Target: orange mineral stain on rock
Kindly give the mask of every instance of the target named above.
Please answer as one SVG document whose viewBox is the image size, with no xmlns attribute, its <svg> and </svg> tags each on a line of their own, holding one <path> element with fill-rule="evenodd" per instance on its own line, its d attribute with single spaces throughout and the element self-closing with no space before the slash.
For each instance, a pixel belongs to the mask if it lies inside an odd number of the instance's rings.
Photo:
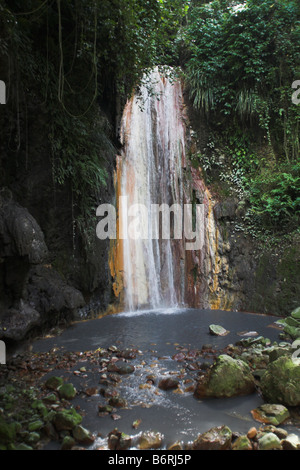
<svg viewBox="0 0 300 470">
<path fill-rule="evenodd" d="M 116 235 L 116 239 L 111 240 L 109 256 L 109 266 L 112 278 L 113 278 L 113 291 L 116 297 L 122 304 L 123 282 L 123 273 L 124 269 L 123 262 L 123 242 L 120 238 L 120 232 L 122 229 L 120 216 L 117 209 L 117 223 L 116 227 L 117 231 Z M 120 156 L 118 156 L 116 162 L 116 169 L 114 177 L 115 186 L 117 201 L 120 195 L 121 181 L 121 174 L 122 160 Z"/>
</svg>

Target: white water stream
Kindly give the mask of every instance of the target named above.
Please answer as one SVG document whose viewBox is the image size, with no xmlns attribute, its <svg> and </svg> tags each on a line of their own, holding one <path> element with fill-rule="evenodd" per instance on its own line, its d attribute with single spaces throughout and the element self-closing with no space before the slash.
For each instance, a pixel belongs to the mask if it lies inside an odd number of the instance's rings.
<svg viewBox="0 0 300 470">
<path fill-rule="evenodd" d="M 123 252 L 124 280 L 126 309 L 132 311 L 145 306 L 152 308 L 165 306 L 174 307 L 180 300 L 175 288 L 174 257 L 174 246 L 171 239 L 163 239 L 159 236 L 160 230 L 156 213 L 153 209 L 153 205 L 167 204 L 170 208 L 173 204 L 183 205 L 182 168 L 185 157 L 185 127 L 182 116 L 182 92 L 180 82 L 171 83 L 169 79 L 163 78 L 156 68 L 148 78 L 154 89 L 154 94 L 145 85 L 141 87 L 140 97 L 135 96 L 126 104 L 121 125 L 121 140 L 124 146 L 121 164 L 120 194 L 126 201 L 119 210 L 120 223 L 123 229 L 129 225 L 128 209 L 135 210 L 134 214 L 142 221 L 135 233 L 143 231 L 145 235 L 140 237 L 130 236 L 124 231 Z M 147 211 L 142 210 L 146 207 Z"/>
</svg>

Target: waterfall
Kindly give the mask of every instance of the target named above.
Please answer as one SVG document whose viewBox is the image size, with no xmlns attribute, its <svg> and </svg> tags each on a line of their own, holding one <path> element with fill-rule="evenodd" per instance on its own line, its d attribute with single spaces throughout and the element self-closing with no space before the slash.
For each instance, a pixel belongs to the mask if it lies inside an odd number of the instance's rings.
<svg viewBox="0 0 300 470">
<path fill-rule="evenodd" d="M 185 128 L 182 117 L 182 92 L 180 82 L 172 83 L 155 69 L 150 75 L 148 83 L 154 87 L 153 91 L 145 84 L 141 87 L 139 96 L 133 96 L 125 108 L 121 125 L 121 141 L 123 145 L 123 151 L 120 157 L 120 167 L 119 195 L 125 201 L 119 209 L 119 223 L 123 230 L 123 241 L 123 277 L 126 307 L 131 310 L 147 306 L 153 308 L 164 306 L 176 306 L 180 300 L 176 287 L 176 274 L 174 270 L 175 243 L 170 239 L 161 239 L 160 235 L 161 229 L 158 225 L 157 213 L 153 209 L 153 205 L 166 204 L 171 207 L 174 203 L 182 205 L 183 190 L 182 185 L 182 166 L 185 156 Z M 129 236 L 125 228 L 129 227 L 128 210 L 131 206 L 142 211 L 137 213 L 142 221 L 142 230 L 146 232 L 136 239 Z"/>
<path fill-rule="evenodd" d="M 229 309 L 231 300 L 226 291 L 219 283 L 228 271 L 226 248 L 214 217 L 214 198 L 205 184 L 201 168 L 192 165 L 187 156 L 188 151 L 192 153 L 195 149 L 189 130 L 189 123 L 183 98 L 183 92 L 180 80 L 172 81 L 155 69 L 148 78 L 148 82 L 153 88 L 145 84 L 140 87 L 139 94 L 134 95 L 127 103 L 124 110 L 120 130 L 122 152 L 117 156 L 115 178 L 117 214 L 117 234 L 110 251 L 110 270 L 112 275 L 114 295 L 119 302 L 119 309 L 132 311 L 147 308 L 175 307 L 184 305 L 191 307 Z M 170 208 L 177 206 L 182 208 L 181 219 L 185 227 L 185 206 L 202 207 L 201 223 L 196 228 L 197 236 L 204 241 L 200 247 L 192 249 L 187 248 L 187 241 L 184 236 L 175 236 L 175 217 L 174 213 L 171 225 L 171 237 L 162 236 L 166 223 L 157 217 L 157 208 L 164 205 Z M 223 279 L 222 285 L 226 285 Z"/>
</svg>

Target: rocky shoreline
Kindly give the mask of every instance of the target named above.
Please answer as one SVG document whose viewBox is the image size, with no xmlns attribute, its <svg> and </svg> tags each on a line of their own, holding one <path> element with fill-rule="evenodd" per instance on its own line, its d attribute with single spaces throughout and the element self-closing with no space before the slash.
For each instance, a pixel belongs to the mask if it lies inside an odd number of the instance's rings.
<svg viewBox="0 0 300 470">
<path fill-rule="evenodd" d="M 12 357 L 0 370 L 0 448 L 4 450 L 33 450 L 47 448 L 51 443 L 61 450 L 74 449 L 124 450 L 132 449 L 201 450 L 215 449 L 250 450 L 300 450 L 300 362 L 296 356 L 295 341 L 279 322 L 284 340 L 278 343 L 258 335 L 254 332 L 244 332 L 242 339 L 235 344 L 230 344 L 221 351 L 217 351 L 208 343 L 198 350 L 177 345 L 175 354 L 171 357 L 172 367 L 159 374 L 156 366 L 161 364 L 165 358 L 157 358 L 153 368 L 145 363 L 142 351 L 131 348 L 122 350 L 115 345 L 86 352 L 68 352 L 54 349 L 46 353 L 23 352 Z M 148 398 L 166 394 L 172 399 L 172 394 L 192 394 L 195 400 L 202 400 L 208 397 L 222 398 L 257 393 L 264 398 L 264 405 L 249 411 L 257 424 L 242 434 L 224 425 L 214 427 L 186 442 L 167 443 L 162 433 L 151 429 L 139 431 L 141 420 L 137 419 L 132 423 L 132 435 L 120 431 L 122 426 L 114 427 L 106 434 L 101 433 L 101 418 L 110 416 L 112 420 L 122 424 L 121 410 L 136 406 L 151 407 L 151 399 L 142 398 L 143 392 L 148 392 Z M 100 432 L 96 434 L 86 429 L 84 422 L 85 416 L 84 399 L 95 398 L 95 411 L 98 415 Z M 122 385 L 135 375 L 136 401 L 122 395 Z M 294 426 L 295 432 L 289 432 L 281 427 L 287 424 Z M 73 405 L 76 397 L 83 398 L 83 405 Z M 289 318 L 297 319 L 300 310 L 296 309 Z"/>
</svg>

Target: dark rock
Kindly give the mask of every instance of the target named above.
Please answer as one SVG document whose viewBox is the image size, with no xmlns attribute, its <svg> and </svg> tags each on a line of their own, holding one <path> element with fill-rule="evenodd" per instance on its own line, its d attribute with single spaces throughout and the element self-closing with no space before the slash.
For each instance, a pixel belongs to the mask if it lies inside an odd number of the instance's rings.
<svg viewBox="0 0 300 470">
<path fill-rule="evenodd" d="M 65 436 L 62 443 L 61 450 L 70 450 L 75 446 L 76 442 L 74 438 L 70 436 Z"/>
<path fill-rule="evenodd" d="M 66 283 L 58 273 L 58 272 L 50 267 L 42 266 L 37 266 L 30 269 L 27 287 L 27 298 L 31 305 L 45 317 L 48 317 L 52 314 L 60 314 L 63 312 L 73 315 L 77 309 L 83 306 L 85 302 L 81 292 Z"/>
<path fill-rule="evenodd" d="M 135 369 L 133 365 L 120 361 L 117 362 L 109 364 L 107 368 L 108 372 L 114 372 L 123 375 L 129 374 L 133 373 Z"/>
<path fill-rule="evenodd" d="M 117 395 L 112 397 L 111 397 L 108 402 L 110 406 L 112 406 L 118 408 L 126 408 L 127 406 L 127 402 L 124 398 L 119 395 Z"/>
<path fill-rule="evenodd" d="M 71 430 L 81 423 L 82 419 L 81 415 L 78 414 L 74 408 L 70 408 L 72 409 L 59 411 L 54 414 L 52 421 L 57 431 L 70 430 Z"/>
<path fill-rule="evenodd" d="M 45 242 L 43 233 L 37 222 L 31 215 L 26 208 L 21 207 L 13 201 L 3 201 L 0 196 L 0 257 L 4 258 L 17 256 L 22 257 L 27 256 L 30 264 L 38 264 L 43 263 L 48 253 L 48 250 Z"/>
<path fill-rule="evenodd" d="M 95 438 L 90 431 L 86 429 L 82 426 L 81 425 L 77 425 L 72 431 L 73 436 L 76 441 L 82 444 L 91 444 L 94 442 Z"/>
<path fill-rule="evenodd" d="M 22 340 L 31 329 L 36 326 L 40 324 L 40 314 L 36 310 L 32 308 L 21 300 L 20 300 L 18 309 L 15 308 L 7 309 L 5 313 L 1 315 L 0 324 L 0 338 L 18 341 Z"/>
<path fill-rule="evenodd" d="M 111 450 L 126 450 L 130 448 L 132 442 L 131 437 L 126 434 L 119 431 L 117 430 L 119 429 L 115 429 L 109 433 L 108 436 L 108 448 Z"/>
<path fill-rule="evenodd" d="M 63 379 L 62 377 L 52 376 L 50 377 L 49 377 L 45 383 L 45 387 L 51 390 L 56 390 L 61 386 L 63 385 Z"/>
<path fill-rule="evenodd" d="M 227 218 L 227 219 L 231 219 L 235 217 L 236 213 L 237 206 L 238 204 L 236 200 L 232 199 L 227 199 L 223 201 L 218 203 L 214 206 L 213 212 L 214 210 L 214 215 L 217 220 Z"/>
<path fill-rule="evenodd" d="M 178 388 L 179 384 L 179 381 L 176 379 L 172 377 L 168 377 L 160 380 L 158 384 L 158 388 L 159 388 L 166 391 L 171 389 L 175 389 Z"/>
</svg>

